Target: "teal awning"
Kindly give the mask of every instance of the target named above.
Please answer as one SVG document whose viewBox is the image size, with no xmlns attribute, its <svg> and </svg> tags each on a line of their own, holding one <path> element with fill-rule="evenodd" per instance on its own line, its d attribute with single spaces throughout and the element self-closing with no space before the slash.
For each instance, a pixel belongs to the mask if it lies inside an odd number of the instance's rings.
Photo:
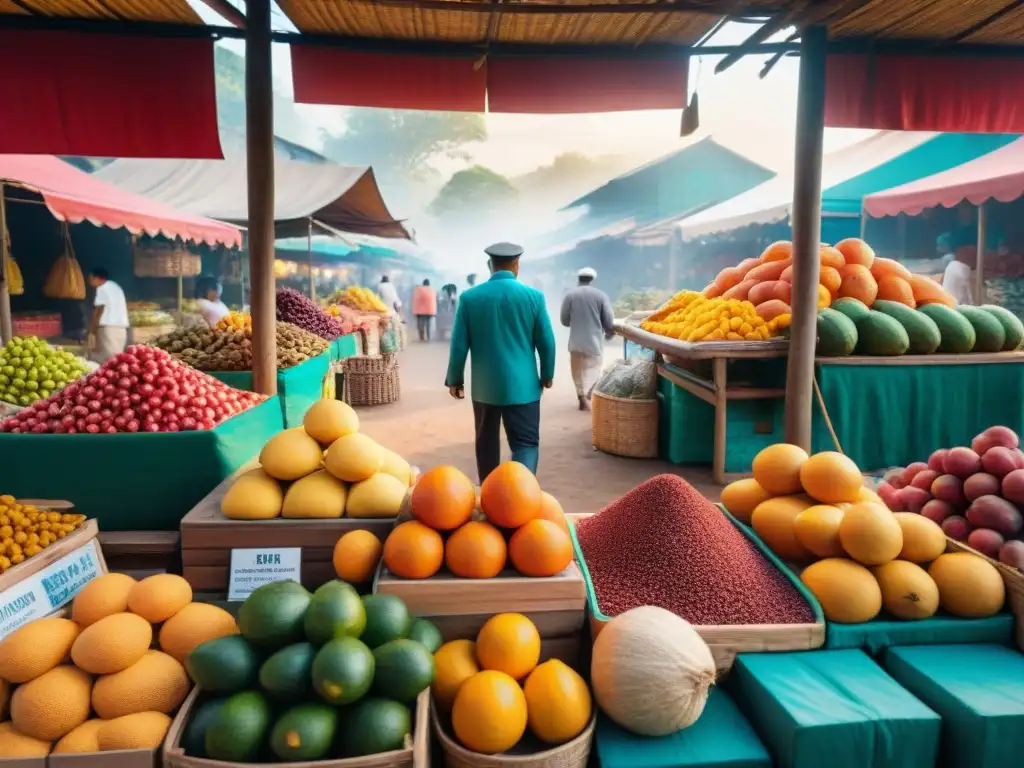
<svg viewBox="0 0 1024 768">
<path fill-rule="evenodd" d="M 351 264 L 365 266 L 385 264 L 433 274 L 436 270 L 425 257 L 425 253 L 414 244 L 405 240 L 354 235 L 350 238 L 342 239 L 327 235 L 317 235 L 312 238 L 312 260 L 314 264 Z M 277 239 L 275 243 L 276 258 L 285 260 L 305 262 L 310 251 L 308 239 L 303 237 Z"/>
</svg>

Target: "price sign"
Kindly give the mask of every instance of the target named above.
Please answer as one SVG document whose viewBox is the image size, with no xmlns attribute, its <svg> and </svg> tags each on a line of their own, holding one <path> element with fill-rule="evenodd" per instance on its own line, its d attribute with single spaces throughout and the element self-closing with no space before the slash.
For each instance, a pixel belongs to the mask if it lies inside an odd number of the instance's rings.
<svg viewBox="0 0 1024 768">
<path fill-rule="evenodd" d="M 230 574 L 228 597 L 229 601 L 243 600 L 257 588 L 268 583 L 287 580 L 300 581 L 301 571 L 301 548 L 261 548 L 257 549 L 231 549 Z"/>
<path fill-rule="evenodd" d="M 100 575 L 97 542 L 93 539 L 82 546 L 0 594 L 0 639 L 32 620 L 49 615 L 69 603 L 88 582 Z"/>
</svg>

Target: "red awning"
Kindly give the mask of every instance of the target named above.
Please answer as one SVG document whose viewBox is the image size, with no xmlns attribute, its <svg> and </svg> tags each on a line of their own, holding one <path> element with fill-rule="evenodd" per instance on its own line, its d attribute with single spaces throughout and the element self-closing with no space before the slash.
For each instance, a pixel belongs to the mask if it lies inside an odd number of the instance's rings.
<svg viewBox="0 0 1024 768">
<path fill-rule="evenodd" d="M 123 227 L 134 234 L 162 235 L 167 238 L 206 243 L 212 245 L 241 246 L 241 231 L 235 226 L 194 215 L 179 212 L 168 206 L 122 190 L 79 170 L 55 157 L 46 155 L 0 155 L 0 182 L 34 191 L 42 196 L 47 207 L 58 220 L 76 223 L 87 221 L 95 225 L 116 229 Z"/>
<path fill-rule="evenodd" d="M 1024 137 L 992 152 L 945 171 L 865 197 L 863 205 L 867 214 L 873 217 L 891 216 L 900 214 L 917 215 L 926 209 L 939 206 L 951 208 L 966 200 L 977 206 L 991 199 L 1003 202 L 1010 202 L 1024 195 Z"/>
</svg>

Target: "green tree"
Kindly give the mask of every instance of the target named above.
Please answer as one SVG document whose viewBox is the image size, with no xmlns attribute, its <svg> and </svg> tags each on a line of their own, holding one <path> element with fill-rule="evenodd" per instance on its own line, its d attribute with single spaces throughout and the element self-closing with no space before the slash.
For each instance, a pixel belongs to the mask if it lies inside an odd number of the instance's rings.
<svg viewBox="0 0 1024 768">
<path fill-rule="evenodd" d="M 322 130 L 323 154 L 339 163 L 370 165 L 383 182 L 425 182 L 437 177 L 438 171 L 430 163 L 440 159 L 468 160 L 466 145 L 488 139 L 484 115 L 469 113 L 353 108 L 348 111 L 345 132 L 338 135 Z"/>
<path fill-rule="evenodd" d="M 474 165 L 467 169 L 456 172 L 442 187 L 430 204 L 428 209 L 431 214 L 438 217 L 481 210 L 499 204 L 513 201 L 519 196 L 519 190 L 506 177 L 484 166 Z"/>
</svg>

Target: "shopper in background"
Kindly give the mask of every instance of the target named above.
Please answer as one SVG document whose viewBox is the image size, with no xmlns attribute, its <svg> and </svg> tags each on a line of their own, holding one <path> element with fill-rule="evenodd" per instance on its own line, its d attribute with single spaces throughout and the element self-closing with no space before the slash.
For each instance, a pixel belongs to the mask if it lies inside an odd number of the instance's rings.
<svg viewBox="0 0 1024 768">
<path fill-rule="evenodd" d="M 501 456 L 500 431 L 503 424 L 514 461 L 525 464 L 535 475 L 539 458 L 541 391 L 552 386 L 555 366 L 555 342 L 543 295 L 517 280 L 522 247 L 511 243 L 498 243 L 486 249 L 492 276 L 488 281 L 465 292 L 459 300 L 452 334 L 446 384 L 453 398 L 465 399 L 465 365 L 469 357 L 472 374 L 472 399 L 476 431 L 476 458 L 480 483 L 499 465 Z"/>
<path fill-rule="evenodd" d="M 560 314 L 562 325 L 570 329 L 569 345 L 571 372 L 577 393 L 579 411 L 590 410 L 590 399 L 602 369 L 605 339 L 612 337 L 614 323 L 613 311 L 609 297 L 602 291 L 592 285 L 596 277 L 596 271 L 588 267 L 578 271 L 578 285 L 564 296 Z"/>
<path fill-rule="evenodd" d="M 442 287 L 438 303 L 436 322 L 437 335 L 444 340 L 450 338 L 451 331 L 454 325 L 454 318 L 457 306 L 457 287 L 451 282 Z"/>
<path fill-rule="evenodd" d="M 412 309 L 417 321 L 418 334 L 421 342 L 429 342 L 431 334 L 431 323 L 437 313 L 437 298 L 435 290 L 431 287 L 429 279 L 425 279 L 421 285 L 415 288 L 412 298 Z"/>
<path fill-rule="evenodd" d="M 87 346 L 90 358 L 96 362 L 102 363 L 123 351 L 126 347 L 129 324 L 126 300 L 122 288 L 111 280 L 107 271 L 99 266 L 90 270 L 87 283 L 96 290 L 89 326 Z"/>
<path fill-rule="evenodd" d="M 196 296 L 196 301 L 200 314 L 211 328 L 215 327 L 219 320 L 229 315 L 230 311 L 226 304 L 221 300 L 222 286 L 216 279 L 210 276 L 204 276 L 197 281 Z"/>
<path fill-rule="evenodd" d="M 389 310 L 400 316 L 401 315 L 402 303 L 394 286 L 391 282 L 388 275 L 383 275 L 379 284 L 377 290 L 383 302 Z"/>
</svg>

